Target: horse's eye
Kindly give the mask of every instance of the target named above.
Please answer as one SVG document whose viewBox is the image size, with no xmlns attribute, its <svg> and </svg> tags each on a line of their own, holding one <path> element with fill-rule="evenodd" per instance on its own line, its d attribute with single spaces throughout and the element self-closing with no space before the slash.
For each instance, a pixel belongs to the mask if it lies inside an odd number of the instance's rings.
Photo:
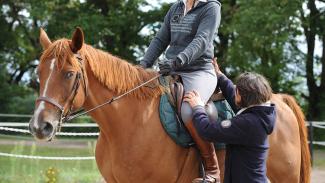
<svg viewBox="0 0 325 183">
<path fill-rule="evenodd" d="M 70 79 L 74 74 L 74 72 L 72 71 L 70 71 L 66 73 L 65 76 L 66 79 Z"/>
</svg>

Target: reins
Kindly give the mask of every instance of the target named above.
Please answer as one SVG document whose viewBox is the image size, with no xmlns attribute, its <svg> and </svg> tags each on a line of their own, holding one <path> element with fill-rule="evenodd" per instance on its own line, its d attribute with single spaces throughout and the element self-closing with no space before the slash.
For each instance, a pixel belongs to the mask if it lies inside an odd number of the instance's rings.
<svg viewBox="0 0 325 183">
<path fill-rule="evenodd" d="M 160 77 L 162 75 L 160 74 L 157 75 L 149 80 L 139 85 L 124 93 L 120 95 L 113 97 L 105 102 L 95 107 L 83 112 L 81 111 L 79 111 L 75 113 L 74 114 L 63 118 L 63 121 L 66 122 L 79 117 L 95 110 L 109 104 L 113 103 L 113 102 L 118 100 L 132 92 L 138 89 L 147 84 Z"/>
</svg>

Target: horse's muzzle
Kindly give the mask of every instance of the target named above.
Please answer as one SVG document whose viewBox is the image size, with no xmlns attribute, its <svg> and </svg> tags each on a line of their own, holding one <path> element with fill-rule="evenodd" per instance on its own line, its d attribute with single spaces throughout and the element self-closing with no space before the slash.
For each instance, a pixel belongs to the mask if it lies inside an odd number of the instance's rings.
<svg viewBox="0 0 325 183">
<path fill-rule="evenodd" d="M 35 138 L 39 140 L 43 140 L 50 141 L 54 137 L 56 128 L 54 124 L 53 126 L 53 123 L 46 121 L 39 121 L 35 122 L 34 120 L 35 120 L 33 116 L 29 124 L 29 128 L 30 132 Z"/>
</svg>

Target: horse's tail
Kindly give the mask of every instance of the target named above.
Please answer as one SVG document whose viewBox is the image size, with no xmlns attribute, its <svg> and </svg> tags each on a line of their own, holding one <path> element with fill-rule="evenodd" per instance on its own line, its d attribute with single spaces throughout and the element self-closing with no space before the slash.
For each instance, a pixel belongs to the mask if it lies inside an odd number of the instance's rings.
<svg viewBox="0 0 325 183">
<path fill-rule="evenodd" d="M 301 150 L 301 158 L 300 177 L 300 183 L 310 183 L 311 164 L 309 148 L 307 138 L 307 129 L 305 125 L 305 117 L 300 107 L 292 96 L 285 94 L 281 94 L 282 98 L 283 101 L 291 108 L 294 113 L 296 117 L 298 122 L 300 138 Z"/>
</svg>

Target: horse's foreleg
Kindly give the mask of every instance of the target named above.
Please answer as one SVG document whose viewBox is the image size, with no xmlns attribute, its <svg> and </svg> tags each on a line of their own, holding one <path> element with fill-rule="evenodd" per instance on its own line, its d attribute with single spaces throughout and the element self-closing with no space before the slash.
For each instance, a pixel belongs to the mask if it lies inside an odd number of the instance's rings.
<svg viewBox="0 0 325 183">
<path fill-rule="evenodd" d="M 107 141 L 103 135 L 102 132 L 97 140 L 96 147 L 95 155 L 97 166 L 101 174 L 105 180 L 107 182 L 112 183 L 116 182 L 111 171 L 109 169 L 110 164 L 108 159 L 107 159 L 109 152 L 107 146 Z"/>
</svg>

